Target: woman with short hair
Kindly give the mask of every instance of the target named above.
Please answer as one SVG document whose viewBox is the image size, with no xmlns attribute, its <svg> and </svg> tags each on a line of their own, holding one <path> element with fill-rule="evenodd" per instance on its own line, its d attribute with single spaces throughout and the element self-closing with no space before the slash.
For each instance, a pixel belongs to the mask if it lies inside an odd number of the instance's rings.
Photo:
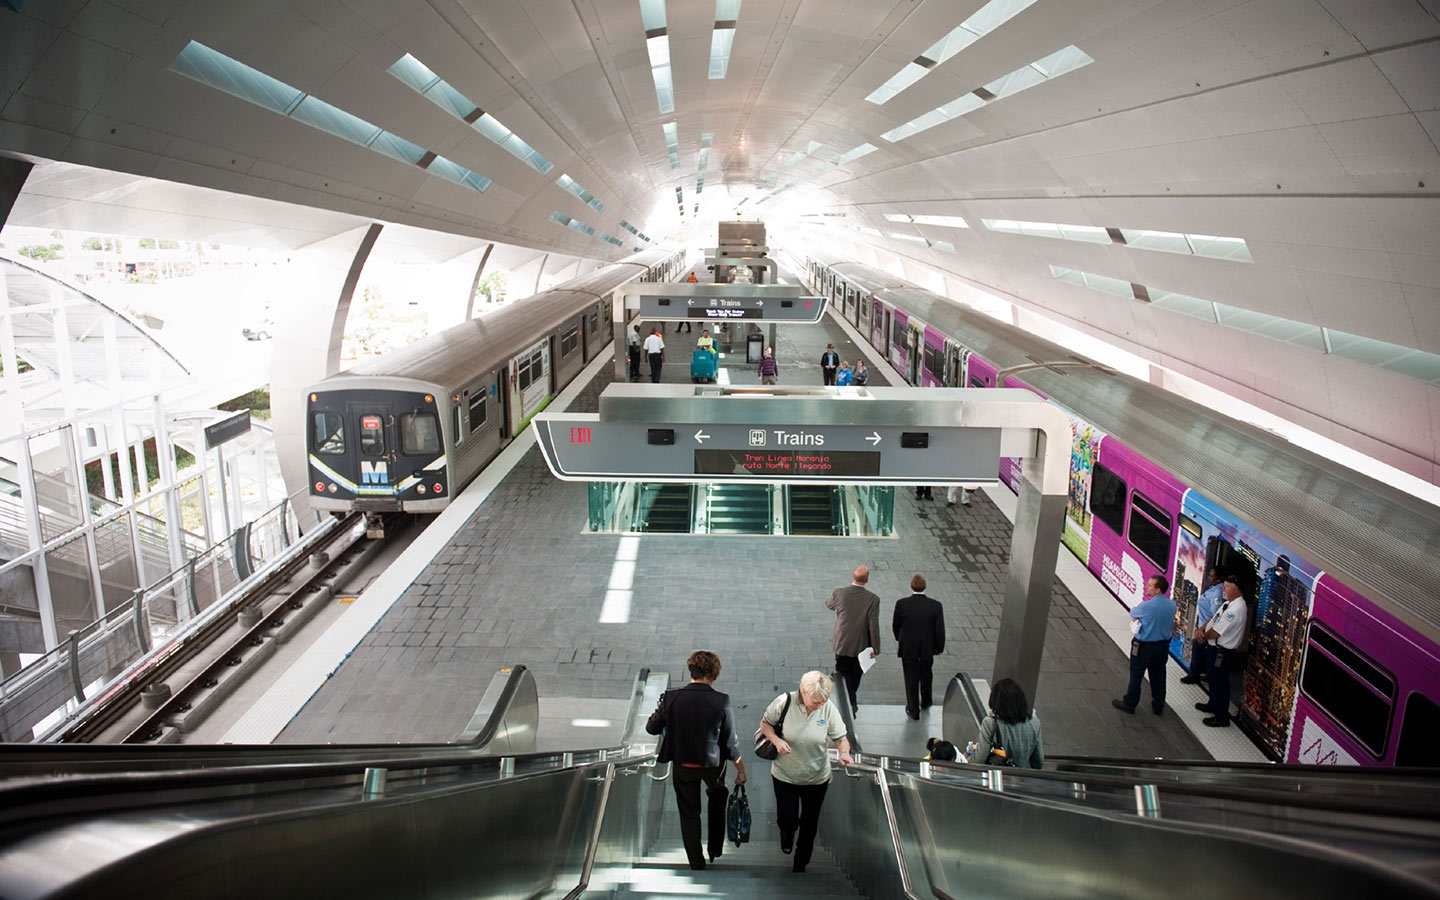
<svg viewBox="0 0 1440 900">
<path fill-rule="evenodd" d="M 1001 748 L 1012 766 L 1041 769 L 1044 762 L 1039 719 L 1031 711 L 1024 691 L 1013 679 L 1005 678 L 993 685 L 989 698 L 990 714 L 983 718 L 970 760 L 973 763 L 986 763 L 993 749 Z"/>
<path fill-rule="evenodd" d="M 812 854 L 821 809 L 831 777 L 827 748 L 830 741 L 834 741 L 843 765 L 852 763 L 846 729 L 837 708 L 830 699 L 833 687 L 832 678 L 820 671 L 809 671 L 801 678 L 798 691 L 780 695 L 770 703 L 762 717 L 759 731 L 776 746 L 778 756 L 772 763 L 772 782 L 775 794 L 782 853 L 794 853 L 793 871 L 804 872 Z M 776 733 L 775 725 L 780 725 L 783 736 Z M 785 710 L 788 695 L 790 708 Z"/>
</svg>

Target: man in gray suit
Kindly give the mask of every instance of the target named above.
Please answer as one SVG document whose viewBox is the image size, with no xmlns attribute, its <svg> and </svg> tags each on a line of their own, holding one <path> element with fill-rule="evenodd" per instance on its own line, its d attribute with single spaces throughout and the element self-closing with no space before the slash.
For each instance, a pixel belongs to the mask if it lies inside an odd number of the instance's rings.
<svg viewBox="0 0 1440 900">
<path fill-rule="evenodd" d="M 857 693 L 863 674 L 859 658 L 861 652 L 870 647 L 870 658 L 874 659 L 880 648 L 880 636 L 878 612 L 880 598 L 865 587 L 869 573 L 868 566 L 861 565 L 854 570 L 852 584 L 835 590 L 826 604 L 827 609 L 837 612 L 832 641 L 836 671 L 845 679 L 852 712 L 858 712 Z"/>
</svg>

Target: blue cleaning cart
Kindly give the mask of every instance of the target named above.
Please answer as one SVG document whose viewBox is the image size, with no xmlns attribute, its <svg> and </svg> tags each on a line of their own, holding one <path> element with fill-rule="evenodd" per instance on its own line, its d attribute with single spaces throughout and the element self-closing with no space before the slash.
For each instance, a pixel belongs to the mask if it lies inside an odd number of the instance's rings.
<svg viewBox="0 0 1440 900">
<path fill-rule="evenodd" d="M 693 383 L 706 382 L 715 383 L 718 372 L 718 354 L 713 350 L 697 347 L 693 354 L 690 372 Z"/>
</svg>

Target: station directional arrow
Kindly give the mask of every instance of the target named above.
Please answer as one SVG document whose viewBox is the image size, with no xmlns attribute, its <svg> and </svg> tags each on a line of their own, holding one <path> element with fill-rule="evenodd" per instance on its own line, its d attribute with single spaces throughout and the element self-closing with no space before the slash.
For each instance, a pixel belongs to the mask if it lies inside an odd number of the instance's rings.
<svg viewBox="0 0 1440 900">
<path fill-rule="evenodd" d="M 687 307 L 692 307 L 695 305 L 695 301 L 692 299 L 687 301 Z"/>
<path fill-rule="evenodd" d="M 874 446 L 878 446 L 878 443 L 881 442 L 882 438 L 877 432 L 872 432 L 872 435 L 865 437 L 865 440 L 869 442 Z"/>
<path fill-rule="evenodd" d="M 707 434 L 701 429 L 695 433 L 694 437 L 698 443 L 703 444 L 705 440 L 709 439 L 712 435 Z"/>
</svg>

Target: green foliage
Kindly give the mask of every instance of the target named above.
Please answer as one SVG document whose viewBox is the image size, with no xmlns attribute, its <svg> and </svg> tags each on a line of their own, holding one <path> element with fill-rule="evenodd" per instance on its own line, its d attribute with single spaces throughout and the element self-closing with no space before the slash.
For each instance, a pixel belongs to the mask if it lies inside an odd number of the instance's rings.
<svg viewBox="0 0 1440 900">
<path fill-rule="evenodd" d="M 476 294 L 485 297 L 487 302 L 492 302 L 506 293 L 508 286 L 508 273 L 502 270 L 496 270 L 484 276 L 477 285 Z"/>
<path fill-rule="evenodd" d="M 160 481 L 159 467 L 155 439 L 147 439 L 144 445 L 144 453 L 147 485 L 152 487 Z M 88 492 L 93 495 L 104 496 L 104 480 L 100 461 L 94 461 L 85 466 Z M 195 464 L 194 455 L 176 445 L 173 450 L 177 472 Z M 121 493 L 120 454 L 110 453 L 108 460 L 115 489 L 117 495 Z M 138 476 L 132 453 L 126 452 L 125 457 L 128 463 L 133 483 L 138 483 Z"/>
<path fill-rule="evenodd" d="M 161 239 L 158 243 L 159 249 L 166 250 L 170 250 L 179 249 L 180 245 L 178 241 L 165 239 Z"/>
<path fill-rule="evenodd" d="M 157 241 L 153 238 L 141 238 L 138 243 L 140 249 L 147 249 L 152 250 L 157 249 Z"/>
<path fill-rule="evenodd" d="M 19 255 L 38 260 L 54 260 L 60 258 L 60 253 L 63 249 L 63 245 L 58 243 L 46 246 L 40 245 L 31 245 L 22 247 L 19 251 Z"/>
<path fill-rule="evenodd" d="M 89 237 L 82 244 L 83 249 L 93 251 L 101 251 L 106 248 L 101 238 L 97 237 Z"/>
<path fill-rule="evenodd" d="M 219 405 L 217 408 L 224 411 L 235 412 L 243 410 L 249 410 L 254 418 L 266 421 L 271 420 L 271 401 L 270 392 L 265 388 L 261 388 L 242 395 Z"/>
</svg>

